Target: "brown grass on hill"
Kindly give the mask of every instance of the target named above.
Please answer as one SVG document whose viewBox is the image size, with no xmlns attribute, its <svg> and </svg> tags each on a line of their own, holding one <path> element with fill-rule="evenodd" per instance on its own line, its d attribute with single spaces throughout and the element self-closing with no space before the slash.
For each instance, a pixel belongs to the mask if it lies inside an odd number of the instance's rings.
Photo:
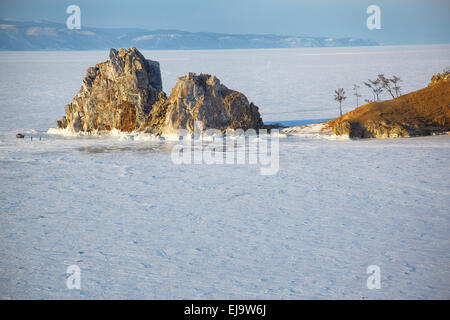
<svg viewBox="0 0 450 320">
<path fill-rule="evenodd" d="M 329 122 L 329 125 L 333 130 L 335 134 L 347 134 L 353 137 L 375 137 L 382 136 L 386 137 L 428 135 L 429 134 L 446 132 L 450 130 L 450 79 L 433 82 L 427 87 L 401 96 L 395 99 L 377 102 L 372 102 L 361 106 Z"/>
</svg>

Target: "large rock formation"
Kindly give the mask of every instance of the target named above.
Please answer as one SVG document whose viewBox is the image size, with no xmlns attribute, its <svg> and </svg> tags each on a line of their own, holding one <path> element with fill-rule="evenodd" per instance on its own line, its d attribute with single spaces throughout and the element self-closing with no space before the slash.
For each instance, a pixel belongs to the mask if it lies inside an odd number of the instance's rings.
<svg viewBox="0 0 450 320">
<path fill-rule="evenodd" d="M 328 124 L 336 135 L 345 135 L 357 138 L 389 138 L 419 136 L 448 133 L 450 130 L 450 78 L 448 73 L 433 76 L 428 87 L 401 96 L 395 99 L 377 102 L 372 102 L 359 107 L 329 122 Z"/>
<path fill-rule="evenodd" d="M 245 130 L 251 128 L 257 129 L 262 127 L 263 123 L 257 107 L 252 103 L 241 93 L 229 89 L 220 83 L 216 77 L 204 74 L 198 75 L 191 73 L 184 77 L 179 78 L 169 97 L 162 91 L 161 76 L 158 62 L 145 59 L 135 47 L 128 49 L 110 50 L 110 60 L 99 64 L 94 67 L 88 68 L 80 91 L 65 108 L 66 115 L 56 124 L 60 128 L 67 128 L 75 132 L 82 131 L 86 132 L 116 129 L 129 132 L 134 130 L 160 134 L 169 133 L 177 129 L 187 129 L 192 133 L 194 129 L 194 122 L 198 122 L 203 130 L 211 128 L 221 130 L 241 128 Z"/>
<path fill-rule="evenodd" d="M 80 91 L 65 108 L 66 115 L 56 124 L 60 128 L 68 128 L 76 132 L 81 131 L 89 132 L 94 130 L 98 131 L 116 129 L 129 132 L 139 128 L 145 122 L 153 104 L 163 96 L 160 70 L 158 62 L 144 59 L 146 58 L 134 47 L 127 50 L 121 49 L 117 50 L 110 49 L 110 60 L 96 65 L 87 69 Z"/>
</svg>

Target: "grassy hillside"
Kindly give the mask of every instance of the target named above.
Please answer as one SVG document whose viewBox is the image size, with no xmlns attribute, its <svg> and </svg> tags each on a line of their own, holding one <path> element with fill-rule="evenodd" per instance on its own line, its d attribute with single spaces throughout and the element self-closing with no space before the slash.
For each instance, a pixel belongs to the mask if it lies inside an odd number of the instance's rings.
<svg viewBox="0 0 450 320">
<path fill-rule="evenodd" d="M 372 102 L 359 107 L 329 122 L 329 125 L 335 134 L 340 135 L 348 135 L 351 137 L 400 137 L 417 136 L 444 133 L 450 131 L 450 78 L 448 73 L 442 75 L 434 76 L 429 86 L 391 100 L 376 102 Z"/>
</svg>

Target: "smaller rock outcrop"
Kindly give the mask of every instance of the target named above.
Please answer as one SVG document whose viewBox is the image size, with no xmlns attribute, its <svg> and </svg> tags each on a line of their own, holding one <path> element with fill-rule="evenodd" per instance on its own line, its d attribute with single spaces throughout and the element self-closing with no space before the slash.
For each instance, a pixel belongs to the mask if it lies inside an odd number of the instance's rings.
<svg viewBox="0 0 450 320">
<path fill-rule="evenodd" d="M 429 86 L 431 86 L 441 81 L 448 80 L 450 79 L 450 68 L 446 68 L 448 69 L 444 71 L 444 72 L 433 75 L 430 81 Z"/>
<path fill-rule="evenodd" d="M 257 107 L 246 98 L 242 93 L 229 89 L 225 86 L 214 76 L 206 74 L 199 74 L 189 73 L 188 75 L 179 78 L 167 99 L 163 98 L 154 105 L 150 115 L 149 120 L 144 127 L 147 132 L 166 134 L 178 129 L 186 129 L 190 132 L 194 132 L 194 123 L 197 122 L 200 126 L 199 130 L 214 129 L 224 131 L 228 129 L 258 129 L 263 127 L 263 122 Z"/>
</svg>

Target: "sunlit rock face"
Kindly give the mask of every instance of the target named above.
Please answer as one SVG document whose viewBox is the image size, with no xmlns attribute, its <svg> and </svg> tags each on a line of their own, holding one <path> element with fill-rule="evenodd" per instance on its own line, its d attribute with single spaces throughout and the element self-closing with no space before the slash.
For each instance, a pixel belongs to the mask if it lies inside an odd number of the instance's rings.
<svg viewBox="0 0 450 320">
<path fill-rule="evenodd" d="M 159 65 L 156 61 L 147 60 L 135 47 L 125 50 L 120 48 L 117 52 L 114 48 L 110 50 L 110 60 L 98 64 L 87 69 L 80 91 L 65 108 L 65 116 L 56 124 L 60 128 L 68 128 L 76 132 L 81 131 L 89 132 L 94 130 L 98 131 L 116 129 L 129 132 L 140 128 L 147 118 L 154 103 L 164 96 Z"/>
<path fill-rule="evenodd" d="M 431 86 L 438 83 L 442 81 L 448 81 L 450 78 L 450 72 L 449 68 L 445 71 L 432 76 L 430 81 L 429 86 Z"/>
<path fill-rule="evenodd" d="M 128 132 L 135 131 L 142 131 L 163 134 L 170 133 L 178 129 L 186 129 L 190 132 L 194 132 L 194 123 L 200 126 L 200 130 L 215 129 L 223 131 L 230 129 L 257 129 L 262 128 L 263 124 L 258 108 L 241 93 L 227 88 L 214 76 L 203 74 L 198 75 L 191 73 L 178 79 L 168 98 L 162 90 L 162 84 L 159 63 L 155 61 L 147 60 L 135 47 L 128 49 L 110 50 L 110 60 L 96 65 L 87 69 L 80 91 L 65 108 L 65 116 L 57 122 L 58 128 L 67 128 L 72 131 L 77 132 L 82 131 L 86 132 L 111 130 L 115 129 Z"/>
</svg>

